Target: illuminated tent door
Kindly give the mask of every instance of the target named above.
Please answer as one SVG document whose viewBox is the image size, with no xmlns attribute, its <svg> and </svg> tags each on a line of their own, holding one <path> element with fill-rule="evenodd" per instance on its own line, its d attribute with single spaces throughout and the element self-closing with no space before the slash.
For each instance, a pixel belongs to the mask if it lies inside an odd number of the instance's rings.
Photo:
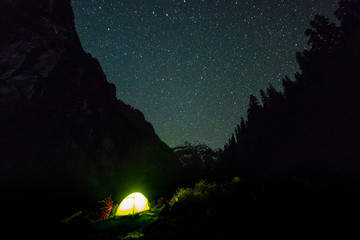
<svg viewBox="0 0 360 240">
<path fill-rule="evenodd" d="M 115 214 L 115 216 L 120 216 L 133 215 L 140 212 L 144 211 L 149 210 L 149 208 L 148 199 L 142 194 L 138 192 L 129 195 L 121 202 Z"/>
</svg>

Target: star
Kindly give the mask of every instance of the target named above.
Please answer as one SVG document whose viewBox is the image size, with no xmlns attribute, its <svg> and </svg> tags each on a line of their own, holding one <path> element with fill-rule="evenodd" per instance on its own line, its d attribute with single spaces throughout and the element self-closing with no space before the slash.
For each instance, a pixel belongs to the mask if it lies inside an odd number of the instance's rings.
<svg viewBox="0 0 360 240">
<path fill-rule="evenodd" d="M 337 0 L 314 0 L 292 1 L 275 0 L 227 1 L 189 1 L 185 0 L 153 1 L 142 0 L 134 2 L 129 0 L 115 1 L 99 0 L 95 1 L 79 0 L 72 0 L 75 16 L 76 28 L 83 46 L 86 50 L 99 60 L 108 80 L 116 85 L 118 98 L 143 112 L 147 120 L 152 123 L 158 136 L 170 146 L 176 146 L 187 141 L 204 143 L 215 148 L 223 147 L 241 118 L 246 116 L 250 93 L 259 96 L 260 89 L 267 89 L 269 82 L 278 90 L 282 89 L 281 80 L 285 75 L 292 77 L 294 72 L 299 71 L 294 52 L 307 48 L 307 40 L 304 33 L 314 15 L 319 13 L 331 17 L 337 6 Z"/>
</svg>

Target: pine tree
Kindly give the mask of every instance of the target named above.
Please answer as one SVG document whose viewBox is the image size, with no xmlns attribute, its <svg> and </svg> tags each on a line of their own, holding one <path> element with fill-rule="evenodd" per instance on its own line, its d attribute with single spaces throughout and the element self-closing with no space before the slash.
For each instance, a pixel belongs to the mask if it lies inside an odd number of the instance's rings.
<svg viewBox="0 0 360 240">
<path fill-rule="evenodd" d="M 283 98 L 283 94 L 279 92 L 269 83 L 269 88 L 268 86 L 267 91 L 268 101 L 269 107 L 275 109 L 281 106 L 282 104 Z"/>
<path fill-rule="evenodd" d="M 249 105 L 247 113 L 248 113 L 248 117 L 249 121 L 252 119 L 256 118 L 259 113 L 261 109 L 261 107 L 258 100 L 256 96 L 252 94 L 250 94 L 249 101 Z"/>
<path fill-rule="evenodd" d="M 243 133 L 246 131 L 246 123 L 243 117 L 241 117 L 241 122 L 240 125 L 242 134 Z"/>
<path fill-rule="evenodd" d="M 341 37 L 341 33 L 340 28 L 335 25 L 334 23 L 330 23 L 328 18 L 317 14 L 310 24 L 312 28 L 306 30 L 305 35 L 309 37 L 308 44 L 313 46 L 310 51 L 314 52 L 319 51 L 328 51 L 333 49 L 340 41 Z"/>
<path fill-rule="evenodd" d="M 294 97 L 296 93 L 297 89 L 297 83 L 295 81 L 289 80 L 291 79 L 287 76 L 284 76 L 286 77 L 282 79 L 282 83 L 284 90 L 284 94 L 286 98 L 288 100 Z"/>
<path fill-rule="evenodd" d="M 340 22 L 341 20 L 341 26 L 343 30 L 347 36 L 355 34 L 360 27 L 360 1 L 358 0 L 341 0 L 339 3 L 339 8 L 336 10 L 335 15 Z"/>
<path fill-rule="evenodd" d="M 268 108 L 269 106 L 269 99 L 267 95 L 263 89 L 261 89 L 260 92 L 261 99 L 263 104 L 264 108 Z"/>
<path fill-rule="evenodd" d="M 229 148 L 233 148 L 236 144 L 236 142 L 234 134 L 233 133 L 229 141 Z"/>
<path fill-rule="evenodd" d="M 236 143 L 239 143 L 241 138 L 241 127 L 238 123 L 235 129 L 235 137 Z"/>
</svg>

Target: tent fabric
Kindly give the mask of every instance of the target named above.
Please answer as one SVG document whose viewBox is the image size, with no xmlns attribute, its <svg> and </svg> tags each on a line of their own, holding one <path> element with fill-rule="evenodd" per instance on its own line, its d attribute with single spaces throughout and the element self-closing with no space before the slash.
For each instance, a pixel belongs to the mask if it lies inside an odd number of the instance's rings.
<svg viewBox="0 0 360 240">
<path fill-rule="evenodd" d="M 136 192 L 129 195 L 125 198 L 123 200 L 120 204 L 116 211 L 115 216 L 122 216 L 133 215 L 140 212 L 145 211 L 150 209 L 149 207 L 148 200 L 144 195 L 138 192 Z"/>
</svg>

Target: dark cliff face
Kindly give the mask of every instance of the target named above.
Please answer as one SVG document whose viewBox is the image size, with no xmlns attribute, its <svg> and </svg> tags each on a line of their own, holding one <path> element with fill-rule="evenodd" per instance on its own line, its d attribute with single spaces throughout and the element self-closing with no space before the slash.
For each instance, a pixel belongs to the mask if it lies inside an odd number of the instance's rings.
<svg viewBox="0 0 360 240">
<path fill-rule="evenodd" d="M 139 185 L 146 191 L 150 191 L 154 188 L 162 189 L 166 183 L 165 178 L 174 174 L 177 164 L 172 152 L 156 135 L 151 124 L 147 122 L 141 112 L 116 99 L 115 85 L 109 83 L 98 61 L 84 51 L 75 30 L 73 13 L 69 0 L 6 0 L 0 2 L 0 150 L 2 187 L 11 188 L 15 182 L 24 187 L 36 185 L 40 189 L 52 187 L 78 193 L 90 198 L 112 193 L 117 189 L 127 190 Z M 32 179 L 31 185 L 27 179 Z"/>
<path fill-rule="evenodd" d="M 73 106 L 81 101 L 89 103 L 90 108 L 112 103 L 116 101 L 114 85 L 108 83 L 99 63 L 83 50 L 74 28 L 74 16 L 71 8 L 70 1 L 58 1 L 42 0 L 40 1 L 1 1 L 1 34 L 0 45 L 1 49 L 0 60 L 0 92 L 2 101 L 26 100 L 33 102 L 40 102 L 46 105 L 59 105 L 65 108 Z"/>
</svg>

